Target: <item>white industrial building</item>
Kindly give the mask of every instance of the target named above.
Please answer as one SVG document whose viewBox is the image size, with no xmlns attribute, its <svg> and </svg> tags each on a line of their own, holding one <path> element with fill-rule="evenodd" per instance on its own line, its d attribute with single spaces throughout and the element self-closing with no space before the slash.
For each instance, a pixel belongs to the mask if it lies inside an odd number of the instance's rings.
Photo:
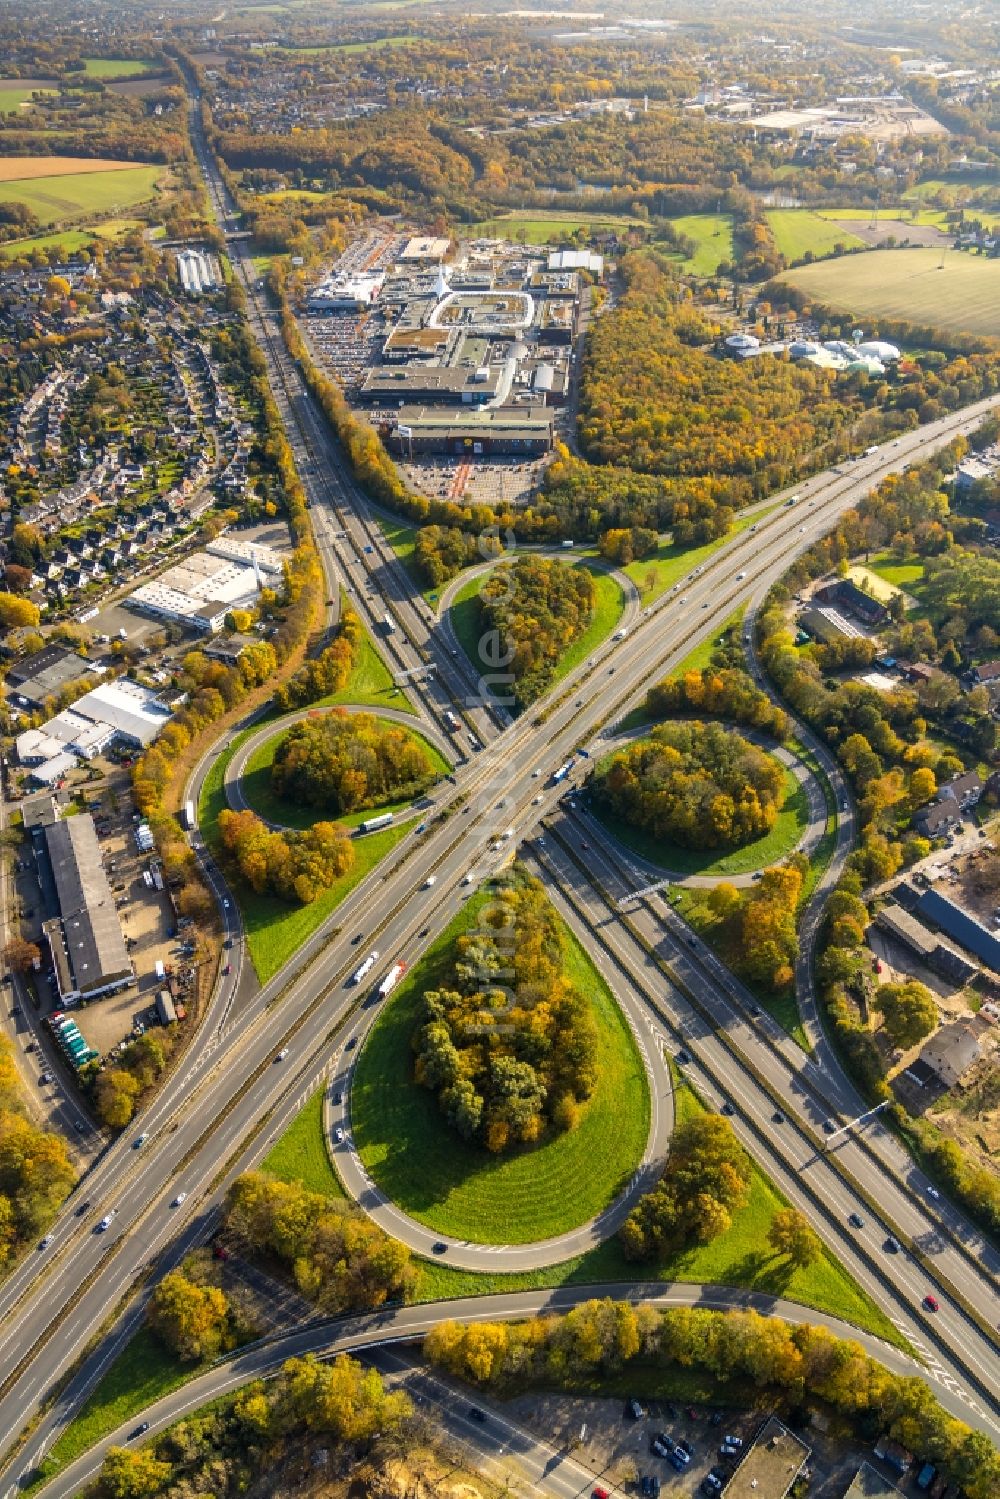
<svg viewBox="0 0 1000 1499">
<path fill-rule="evenodd" d="M 221 280 L 212 257 L 202 250 L 187 248 L 176 253 L 176 260 L 179 278 L 184 291 L 191 296 L 199 296 L 207 292 L 214 292 L 220 288 Z"/>
<path fill-rule="evenodd" d="M 135 748 L 143 748 L 152 742 L 172 716 L 171 711 L 152 691 L 128 679 L 105 681 L 38 728 L 26 730 L 16 738 L 15 747 L 19 763 L 31 768 L 32 779 L 40 785 L 53 785 L 78 763 L 78 759 L 91 760 L 116 742 Z"/>
<path fill-rule="evenodd" d="M 584 270 L 600 278 L 603 274 L 604 260 L 602 255 L 586 250 L 560 250 L 549 253 L 547 263 L 548 271 Z"/>
<path fill-rule="evenodd" d="M 340 311 L 361 311 L 376 301 L 384 283 L 385 275 L 381 274 L 338 275 L 328 278 L 319 284 L 309 295 L 306 306 L 308 312 L 317 313 Z"/>
<path fill-rule="evenodd" d="M 450 242 L 447 238 L 433 237 L 414 237 L 409 240 L 399 255 L 400 262 L 438 263 L 444 259 L 450 247 Z"/>
<path fill-rule="evenodd" d="M 221 536 L 203 552 L 196 553 L 169 568 L 154 581 L 141 585 L 128 597 L 132 606 L 144 613 L 178 622 L 202 633 L 218 633 L 231 609 L 253 607 L 267 578 L 274 579 L 282 573 L 282 559 L 273 549 Z"/>
</svg>

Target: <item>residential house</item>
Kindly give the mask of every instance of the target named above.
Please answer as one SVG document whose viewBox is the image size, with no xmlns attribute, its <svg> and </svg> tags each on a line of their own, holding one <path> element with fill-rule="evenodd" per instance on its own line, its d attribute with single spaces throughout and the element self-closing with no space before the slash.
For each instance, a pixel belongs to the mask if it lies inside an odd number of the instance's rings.
<svg viewBox="0 0 1000 1499">
<path fill-rule="evenodd" d="M 961 1079 L 980 1058 L 982 1053 L 981 1045 L 970 1025 L 960 1020 L 941 1028 L 927 1042 L 921 1051 L 920 1060 L 928 1066 L 946 1087 L 953 1087 L 959 1084 Z M 876 1455 L 883 1456 L 876 1447 Z"/>
</svg>

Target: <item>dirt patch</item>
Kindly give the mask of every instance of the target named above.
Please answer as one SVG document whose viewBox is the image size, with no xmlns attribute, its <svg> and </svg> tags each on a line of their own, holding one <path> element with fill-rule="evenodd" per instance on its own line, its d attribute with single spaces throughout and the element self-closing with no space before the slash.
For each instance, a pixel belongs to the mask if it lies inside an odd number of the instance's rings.
<svg viewBox="0 0 1000 1499">
<path fill-rule="evenodd" d="M 856 236 L 872 247 L 880 245 L 892 235 L 899 244 L 906 244 L 932 248 L 944 248 L 953 244 L 953 236 L 932 225 L 914 224 L 906 220 L 885 218 L 880 216 L 876 227 L 868 221 L 854 219 L 846 220 L 831 220 L 839 229 Z"/>
<path fill-rule="evenodd" d="M 122 80 L 106 83 L 105 87 L 111 92 L 127 97 L 140 97 L 150 95 L 161 91 L 170 84 L 171 80 L 164 76 L 158 77 Z"/>
<path fill-rule="evenodd" d="M 56 176 L 92 174 L 134 169 L 147 163 L 96 158 L 82 158 L 63 156 L 24 156 L 0 158 L 0 182 L 31 180 Z"/>
</svg>

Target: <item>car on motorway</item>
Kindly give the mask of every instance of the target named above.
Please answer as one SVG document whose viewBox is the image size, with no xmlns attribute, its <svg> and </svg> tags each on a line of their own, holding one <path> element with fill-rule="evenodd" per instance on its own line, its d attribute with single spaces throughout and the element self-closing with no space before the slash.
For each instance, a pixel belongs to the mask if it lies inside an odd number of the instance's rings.
<svg viewBox="0 0 1000 1499">
<path fill-rule="evenodd" d="M 468 1418 L 479 1423 L 484 1423 L 487 1419 L 486 1414 L 482 1409 L 476 1406 L 472 1406 L 467 1410 Z"/>
<path fill-rule="evenodd" d="M 850 1225 L 857 1229 L 860 1229 L 864 1227 L 864 1219 L 856 1212 L 852 1212 L 849 1216 L 848 1221 Z"/>
<path fill-rule="evenodd" d="M 113 1210 L 103 1217 L 97 1226 L 96 1231 L 102 1233 L 107 1231 L 110 1227 L 116 1212 Z"/>
<path fill-rule="evenodd" d="M 149 1430 L 149 1421 L 144 1421 L 140 1423 L 129 1433 L 128 1440 L 134 1440 L 143 1435 Z"/>
<path fill-rule="evenodd" d="M 342 1091 L 338 1090 L 334 1092 L 332 1101 L 334 1105 L 338 1106 L 342 1104 L 343 1098 Z"/>
<path fill-rule="evenodd" d="M 351 1050 L 355 1048 L 357 1044 L 357 1040 L 356 1036 L 350 1036 L 345 1043 L 345 1050 Z"/>
<path fill-rule="evenodd" d="M 227 962 L 222 968 L 222 972 L 223 976 L 227 976 L 231 974 L 232 968 L 231 963 Z"/>
<path fill-rule="evenodd" d="M 895 1254 L 899 1252 L 899 1244 L 892 1236 L 888 1236 L 884 1242 L 883 1247 L 884 1251 L 891 1254 Z"/>
<path fill-rule="evenodd" d="M 345 1137 L 343 1127 L 337 1127 L 334 1132 L 334 1139 L 335 1143 L 339 1144 L 343 1143 Z"/>
<path fill-rule="evenodd" d="M 929 1197 L 935 1200 L 940 1200 L 940 1193 L 938 1189 L 932 1185 L 927 1185 L 926 1192 Z"/>
<path fill-rule="evenodd" d="M 535 796 L 532 800 L 532 805 L 537 805 L 541 804 L 543 800 L 543 796 L 540 794 Z"/>
<path fill-rule="evenodd" d="M 80 1217 L 84 1216 L 91 1206 L 89 1198 L 79 1205 L 75 1210 L 75 1216 Z"/>
<path fill-rule="evenodd" d="M 289 1047 L 282 1047 L 275 1057 L 275 1062 L 278 1063 L 284 1060 L 289 1054 Z"/>
<path fill-rule="evenodd" d="M 437 1255 L 444 1255 L 447 1251 L 447 1244 L 442 1241 L 435 1241 L 432 1246 L 432 1252 Z"/>
<path fill-rule="evenodd" d="M 49 1248 L 53 1241 L 53 1236 L 50 1234 L 43 1237 L 38 1244 L 39 1251 L 44 1251 Z"/>
<path fill-rule="evenodd" d="M 184 1190 L 176 1195 L 171 1204 L 172 1207 L 178 1207 L 182 1205 L 186 1199 L 188 1194 Z"/>
<path fill-rule="evenodd" d="M 728 1117 L 734 1115 L 735 1111 L 734 1105 L 728 1100 L 724 1100 L 720 1107 L 720 1113 Z"/>
<path fill-rule="evenodd" d="M 772 1114 L 772 1121 L 777 1124 L 781 1124 L 785 1122 L 785 1117 L 781 1111 L 775 1110 Z"/>
<path fill-rule="evenodd" d="M 141 1149 L 149 1137 L 147 1132 L 145 1131 L 138 1135 L 133 1143 L 133 1149 Z"/>
<path fill-rule="evenodd" d="M 936 1297 L 931 1294 L 926 1294 L 923 1299 L 923 1305 L 928 1311 L 937 1312 L 940 1308 L 939 1303 Z"/>
<path fill-rule="evenodd" d="M 676 1062 L 681 1065 L 687 1065 L 692 1061 L 689 1053 L 684 1049 L 680 1049 L 676 1055 Z"/>
<path fill-rule="evenodd" d="M 229 909 L 230 903 L 228 898 L 224 898 L 222 903 L 224 909 Z"/>
</svg>

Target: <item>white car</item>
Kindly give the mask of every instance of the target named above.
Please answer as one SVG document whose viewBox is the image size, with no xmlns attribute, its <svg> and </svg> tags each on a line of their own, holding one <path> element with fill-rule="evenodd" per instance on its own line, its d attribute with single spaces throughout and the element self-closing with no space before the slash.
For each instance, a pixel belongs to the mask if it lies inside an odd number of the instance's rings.
<svg viewBox="0 0 1000 1499">
<path fill-rule="evenodd" d="M 532 805 L 537 805 L 542 803 L 543 799 L 543 795 L 536 795 L 532 800 Z"/>
<path fill-rule="evenodd" d="M 436 884 L 436 876 L 432 874 L 428 876 L 423 885 L 424 890 L 430 888 Z"/>
<path fill-rule="evenodd" d="M 223 898 L 223 909 L 229 909 L 230 903 L 228 898 Z"/>
<path fill-rule="evenodd" d="M 276 1061 L 280 1062 L 287 1058 L 289 1051 L 289 1047 L 284 1047 L 276 1054 Z"/>
<path fill-rule="evenodd" d="M 939 1200 L 940 1196 L 940 1193 L 937 1188 L 932 1185 L 928 1185 L 926 1189 L 927 1195 L 934 1200 Z"/>
<path fill-rule="evenodd" d="M 344 1129 L 339 1127 L 334 1130 L 334 1139 L 337 1144 L 343 1143 L 344 1138 Z"/>
<path fill-rule="evenodd" d="M 171 1205 L 176 1208 L 182 1205 L 186 1199 L 188 1194 L 183 1191 L 178 1193 Z"/>
<path fill-rule="evenodd" d="M 39 1243 L 38 1247 L 39 1251 L 44 1251 L 49 1248 L 53 1241 L 53 1235 L 46 1235 Z"/>
<path fill-rule="evenodd" d="M 106 1215 L 98 1224 L 98 1232 L 105 1232 L 111 1225 L 114 1214 L 113 1212 Z"/>
</svg>

